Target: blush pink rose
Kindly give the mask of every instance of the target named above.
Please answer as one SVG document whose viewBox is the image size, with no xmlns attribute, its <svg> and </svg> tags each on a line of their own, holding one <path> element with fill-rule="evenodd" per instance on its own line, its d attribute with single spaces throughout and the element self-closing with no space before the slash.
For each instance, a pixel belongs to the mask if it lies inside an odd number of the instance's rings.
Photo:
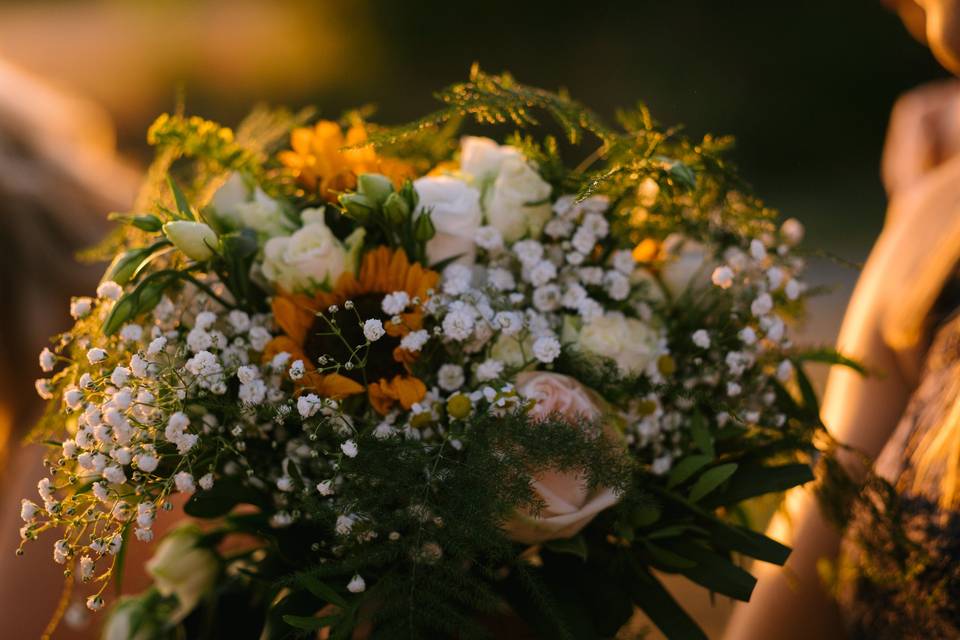
<svg viewBox="0 0 960 640">
<path fill-rule="evenodd" d="M 568 538 L 577 534 L 599 513 L 615 504 L 620 497 L 611 489 L 603 487 L 591 491 L 582 473 L 578 472 L 544 471 L 533 477 L 532 487 L 536 495 L 543 503 L 543 507 L 536 516 L 525 510 L 518 510 L 510 520 L 504 524 L 504 530 L 512 540 L 525 544 L 536 544 L 556 539 Z M 516 387 L 520 395 L 536 402 L 529 415 L 537 421 L 551 416 L 567 417 L 572 425 L 579 425 L 582 420 L 592 421 L 601 417 L 600 401 L 594 393 L 570 377 L 546 372 L 525 372 L 518 375 Z"/>
</svg>

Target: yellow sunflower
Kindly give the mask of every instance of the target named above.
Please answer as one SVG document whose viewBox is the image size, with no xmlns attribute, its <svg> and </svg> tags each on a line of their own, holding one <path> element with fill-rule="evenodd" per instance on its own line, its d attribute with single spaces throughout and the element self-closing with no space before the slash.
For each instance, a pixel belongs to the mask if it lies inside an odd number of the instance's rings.
<svg viewBox="0 0 960 640">
<path fill-rule="evenodd" d="M 372 406 L 379 413 L 386 414 L 398 403 L 407 410 L 426 395 L 426 385 L 411 373 L 411 365 L 418 355 L 400 347 L 402 337 L 423 327 L 423 314 L 419 307 L 400 315 L 401 323 L 395 324 L 382 312 L 382 302 L 385 295 L 403 290 L 411 298 L 427 299 L 429 290 L 436 286 L 440 274 L 409 261 L 403 250 L 379 247 L 364 255 L 358 276 L 348 272 L 342 274 L 330 292 L 321 291 L 313 296 L 282 294 L 275 296 L 272 302 L 274 316 L 284 335 L 274 338 L 267 346 L 263 357 L 269 359 L 281 352 L 290 353 L 293 360 L 301 359 L 307 367 L 307 374 L 297 382 L 299 389 L 313 391 L 322 396 L 339 399 L 366 391 Z M 353 355 L 351 349 L 366 342 L 357 315 L 364 320 L 375 318 L 382 319 L 386 335 Z M 347 370 L 342 367 L 335 373 L 318 370 L 319 359 L 324 356 L 339 364 L 366 359 L 366 366 Z M 342 336 L 331 335 L 328 319 L 336 322 Z M 352 300 L 353 310 L 344 308 L 344 302 Z M 331 314 L 327 311 L 333 305 L 338 305 L 338 312 Z"/>
<path fill-rule="evenodd" d="M 303 187 L 331 202 L 342 192 L 356 188 L 358 175 L 365 173 L 379 173 L 387 176 L 393 181 L 396 188 L 400 188 L 405 179 L 415 177 L 413 169 L 409 164 L 397 159 L 378 155 L 372 147 L 344 148 L 360 144 L 367 140 L 366 130 L 360 122 L 350 127 L 345 137 L 339 123 L 324 120 L 316 123 L 314 127 L 295 128 L 291 134 L 291 150 L 280 151 L 277 158 L 290 169 Z"/>
</svg>

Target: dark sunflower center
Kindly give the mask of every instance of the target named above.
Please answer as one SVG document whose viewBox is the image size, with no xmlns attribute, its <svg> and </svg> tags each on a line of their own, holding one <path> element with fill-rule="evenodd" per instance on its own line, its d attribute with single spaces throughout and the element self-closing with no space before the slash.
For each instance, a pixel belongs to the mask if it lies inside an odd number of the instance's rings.
<svg viewBox="0 0 960 640">
<path fill-rule="evenodd" d="M 366 294 L 353 299 L 354 309 L 345 309 L 342 304 L 334 315 L 324 310 L 326 319 L 318 316 L 308 332 L 304 345 L 304 351 L 313 363 L 322 369 L 318 359 L 324 355 L 330 360 L 343 364 L 350 360 L 351 351 L 367 342 L 360 322 L 375 318 L 381 319 L 385 326 L 390 319 L 385 319 L 381 309 L 383 294 Z M 369 383 L 383 378 L 390 379 L 404 371 L 402 364 L 395 361 L 393 351 L 400 343 L 400 338 L 384 335 L 368 347 L 359 349 L 353 359 L 354 367 L 351 371 L 341 367 L 339 373 L 362 384 L 364 380 L 364 370 L 357 365 L 366 357 L 365 377 Z M 333 319 L 341 335 L 335 335 L 327 319 Z"/>
</svg>

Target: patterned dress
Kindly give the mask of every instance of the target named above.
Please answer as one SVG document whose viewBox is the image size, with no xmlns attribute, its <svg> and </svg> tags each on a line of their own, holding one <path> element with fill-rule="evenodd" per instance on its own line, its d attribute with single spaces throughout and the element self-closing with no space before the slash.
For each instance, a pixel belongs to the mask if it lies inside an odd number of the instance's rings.
<svg viewBox="0 0 960 640">
<path fill-rule="evenodd" d="M 944 292 L 933 313 L 933 339 L 928 349 L 920 383 L 895 431 L 875 464 L 877 478 L 869 482 L 862 496 L 854 503 L 844 538 L 837 575 L 837 594 L 851 639 L 887 640 L 960 638 L 960 512 L 940 507 L 940 481 L 946 471 L 945 455 L 917 482 L 916 460 L 944 432 L 945 425 L 960 422 L 960 279 L 955 278 Z"/>
</svg>

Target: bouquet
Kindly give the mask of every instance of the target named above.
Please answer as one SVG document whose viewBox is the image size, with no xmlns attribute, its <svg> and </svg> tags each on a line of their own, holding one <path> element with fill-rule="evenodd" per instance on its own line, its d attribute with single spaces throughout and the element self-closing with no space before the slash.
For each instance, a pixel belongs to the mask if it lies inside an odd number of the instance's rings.
<svg viewBox="0 0 960 640">
<path fill-rule="evenodd" d="M 126 547 L 152 541 L 155 522 L 181 509 L 191 520 L 162 539 L 147 567 L 156 582 L 147 593 L 118 600 L 106 622 L 106 637 L 356 638 L 613 637 L 639 606 L 669 637 L 704 637 L 660 583 L 656 573 L 678 573 L 716 593 L 747 601 L 755 580 L 739 563 L 750 557 L 782 565 L 790 550 L 748 528 L 744 501 L 810 481 L 815 436 L 822 431 L 811 386 L 801 367 L 806 360 L 840 360 L 833 353 L 795 349 L 787 328 L 807 294 L 796 249 L 804 230 L 794 219 L 782 222 L 749 193 L 723 156 L 731 140 L 709 136 L 695 142 L 656 125 L 644 106 L 620 113 L 614 126 L 569 97 L 474 69 L 469 80 L 438 93 L 441 109 L 407 126 L 374 125 L 364 110 L 318 122 L 310 114 L 258 109 L 235 132 L 194 116 L 163 115 L 148 132 L 158 154 L 137 204 L 99 253 L 113 258 L 94 296 L 72 299 L 75 326 L 41 353 L 37 392 L 50 403 L 36 437 L 50 445 L 49 474 L 22 506 L 24 544 L 54 530 L 53 555 L 95 611 L 102 608 L 122 574 Z M 505 140 L 464 135 L 464 129 L 485 125 Z"/>
</svg>

